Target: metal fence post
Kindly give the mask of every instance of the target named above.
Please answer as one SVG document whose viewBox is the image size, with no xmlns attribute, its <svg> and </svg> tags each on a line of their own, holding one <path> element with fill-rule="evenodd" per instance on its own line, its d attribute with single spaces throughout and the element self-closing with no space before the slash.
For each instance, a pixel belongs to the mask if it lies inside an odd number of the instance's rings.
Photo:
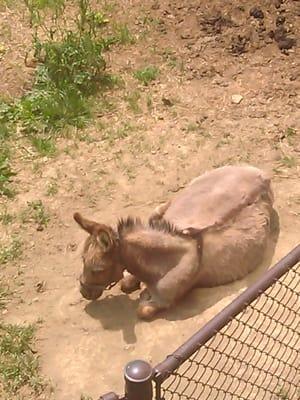
<svg viewBox="0 0 300 400">
<path fill-rule="evenodd" d="M 126 365 L 124 373 L 125 383 L 125 396 L 126 400 L 152 400 L 153 393 L 152 382 L 153 370 L 151 366 L 148 362 L 141 360 L 136 360 L 131 362 Z"/>
</svg>

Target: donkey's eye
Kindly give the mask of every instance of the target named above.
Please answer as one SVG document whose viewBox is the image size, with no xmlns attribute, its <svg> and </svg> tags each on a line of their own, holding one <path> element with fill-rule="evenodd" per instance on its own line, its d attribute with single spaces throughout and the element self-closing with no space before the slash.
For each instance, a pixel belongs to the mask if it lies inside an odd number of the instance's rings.
<svg viewBox="0 0 300 400">
<path fill-rule="evenodd" d="M 96 268 L 95 266 L 92 270 L 92 274 L 99 274 L 99 273 L 104 271 L 105 269 L 104 270 L 103 266 L 97 266 Z"/>
</svg>

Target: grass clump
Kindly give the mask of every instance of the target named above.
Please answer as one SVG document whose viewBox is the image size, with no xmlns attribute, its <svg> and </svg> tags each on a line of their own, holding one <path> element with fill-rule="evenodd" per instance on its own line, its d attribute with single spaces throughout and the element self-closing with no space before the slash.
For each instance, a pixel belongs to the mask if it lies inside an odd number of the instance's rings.
<svg viewBox="0 0 300 400">
<path fill-rule="evenodd" d="M 39 373 L 39 362 L 38 357 L 32 347 L 34 339 L 35 329 L 34 325 L 29 325 L 25 326 L 0 323 L 0 380 L 5 392 L 17 394 L 18 390 L 25 386 L 27 386 L 35 392 L 38 393 L 43 389 L 43 383 Z"/>
<path fill-rule="evenodd" d="M 149 66 L 142 69 L 138 70 L 134 73 L 134 77 L 146 86 L 150 84 L 149 83 L 153 81 L 157 78 L 159 74 L 159 70 L 157 67 L 153 66 Z"/>
</svg>

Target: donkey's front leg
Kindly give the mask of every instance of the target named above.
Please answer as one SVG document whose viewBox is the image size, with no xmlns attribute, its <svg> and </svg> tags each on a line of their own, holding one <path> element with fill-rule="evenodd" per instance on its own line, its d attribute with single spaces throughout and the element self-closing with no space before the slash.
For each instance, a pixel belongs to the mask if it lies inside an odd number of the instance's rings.
<svg viewBox="0 0 300 400">
<path fill-rule="evenodd" d="M 146 292 L 147 296 L 144 294 L 138 309 L 138 316 L 143 319 L 148 320 L 152 319 L 154 315 L 161 311 L 169 308 L 187 293 L 196 284 L 199 267 L 199 263 L 197 246 L 197 242 L 193 240 L 190 243 L 190 247 L 186 253 L 181 259 L 179 263 L 173 268 L 155 284 L 148 288 Z"/>
<path fill-rule="evenodd" d="M 131 274 L 127 272 L 123 279 L 121 281 L 121 289 L 124 293 L 128 294 L 133 292 L 139 289 L 140 287 L 140 282 L 136 277 Z"/>
<path fill-rule="evenodd" d="M 168 306 L 167 305 L 162 303 L 148 288 L 145 288 L 140 294 L 140 303 L 137 310 L 137 316 L 141 319 L 148 321 L 152 320 L 155 315 L 161 311 L 162 311 L 168 308 Z"/>
</svg>

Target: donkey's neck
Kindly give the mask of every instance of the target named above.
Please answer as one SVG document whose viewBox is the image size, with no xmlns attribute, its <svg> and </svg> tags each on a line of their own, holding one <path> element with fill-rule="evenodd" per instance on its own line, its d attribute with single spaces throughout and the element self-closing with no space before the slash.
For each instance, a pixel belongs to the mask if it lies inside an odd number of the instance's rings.
<svg viewBox="0 0 300 400">
<path fill-rule="evenodd" d="M 166 274 L 171 269 L 177 265 L 181 258 L 186 252 L 189 246 L 189 240 L 182 237 L 160 231 L 156 231 L 142 227 L 127 233 L 121 238 L 120 245 L 120 251 L 121 261 L 125 269 L 142 281 L 146 283 L 150 283 L 156 281 Z"/>
</svg>

